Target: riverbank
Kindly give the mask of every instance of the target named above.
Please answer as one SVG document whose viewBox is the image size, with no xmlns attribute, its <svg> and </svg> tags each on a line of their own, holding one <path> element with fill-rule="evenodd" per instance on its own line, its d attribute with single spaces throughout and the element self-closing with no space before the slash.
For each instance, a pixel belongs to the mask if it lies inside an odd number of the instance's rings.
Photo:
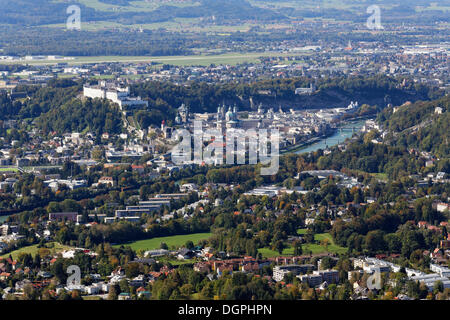
<svg viewBox="0 0 450 320">
<path fill-rule="evenodd" d="M 313 152 L 321 149 L 325 149 L 339 144 L 343 142 L 348 138 L 352 137 L 355 132 L 360 132 L 365 123 L 366 119 L 361 119 L 359 120 L 353 120 L 344 122 L 336 128 L 333 132 L 328 135 L 317 137 L 312 138 L 305 142 L 282 151 L 282 154 L 294 153 L 298 154 L 303 153 Z"/>
<path fill-rule="evenodd" d="M 335 128 L 333 131 L 326 135 L 323 135 L 319 137 L 314 137 L 304 142 L 293 146 L 282 151 L 282 154 L 293 153 L 295 153 L 303 148 L 307 147 L 313 144 L 321 141 L 334 135 L 338 130 L 338 128 Z"/>
</svg>

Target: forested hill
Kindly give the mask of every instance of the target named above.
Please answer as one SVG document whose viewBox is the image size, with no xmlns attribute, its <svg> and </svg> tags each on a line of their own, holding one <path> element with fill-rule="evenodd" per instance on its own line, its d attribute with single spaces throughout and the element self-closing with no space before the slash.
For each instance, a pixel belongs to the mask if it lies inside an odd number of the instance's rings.
<svg viewBox="0 0 450 320">
<path fill-rule="evenodd" d="M 407 182 L 409 175 L 443 172 L 450 173 L 450 152 L 448 143 L 450 139 L 450 115 L 449 108 L 450 98 L 449 96 L 426 102 L 418 102 L 401 106 L 393 113 L 393 107 L 386 108 L 377 118 L 387 135 L 383 138 L 380 132 L 373 130 L 358 137 L 347 145 L 345 151 L 341 151 L 338 147 L 333 148 L 333 152 L 328 155 L 323 155 L 323 152 L 318 152 L 313 155 L 317 158 L 317 169 L 332 169 L 336 170 L 349 169 L 359 173 L 368 173 L 372 175 L 381 174 L 388 179 L 397 179 L 403 177 Z M 412 153 L 412 149 L 431 153 L 434 163 L 433 167 L 426 167 L 426 161 L 431 158 L 423 156 L 418 152 Z M 396 186 L 392 183 L 393 193 Z M 385 197 L 391 197 L 389 191 Z M 391 202 L 396 198 L 390 198 Z M 379 140 L 375 144 L 374 140 Z"/>
<path fill-rule="evenodd" d="M 326 0 L 279 1 L 275 0 L 177 0 L 159 0 L 145 1 L 119 0 L 98 0 L 94 1 L 76 0 L 0 0 L 0 24 L 17 24 L 29 26 L 34 26 L 64 23 L 67 17 L 66 8 L 70 5 L 79 5 L 82 11 L 83 21 L 111 21 L 126 24 L 163 22 L 173 21 L 177 18 L 202 18 L 213 19 L 218 23 L 255 20 L 262 22 L 271 21 L 280 21 L 292 19 L 315 18 L 319 17 L 355 21 L 365 21 L 366 15 L 367 1 L 353 0 L 338 1 Z M 394 20 L 400 16 L 405 19 L 423 18 L 429 18 L 446 20 L 446 13 L 438 10 L 421 11 L 419 16 L 416 10 L 418 6 L 430 6 L 430 0 L 408 0 L 407 4 L 402 0 L 378 0 L 374 3 L 386 8 L 383 12 L 383 19 L 387 21 Z M 441 0 L 442 5 L 448 5 L 448 0 Z"/>
<path fill-rule="evenodd" d="M 415 148 L 424 151 L 430 152 L 440 157 L 450 158 L 450 149 L 449 145 L 450 137 L 450 97 L 447 96 L 440 99 L 432 101 L 419 101 L 415 103 L 408 103 L 396 108 L 387 108 L 379 115 L 378 119 L 388 131 L 386 140 L 392 144 L 400 147 Z"/>
<path fill-rule="evenodd" d="M 122 133 L 122 126 L 121 113 L 118 107 L 112 106 L 106 101 L 88 99 L 84 100 L 76 99 L 72 99 L 61 106 L 54 108 L 37 118 L 35 122 L 38 128 L 42 130 L 46 134 L 53 132 L 63 133 L 72 132 L 93 132 L 98 137 L 105 133 L 117 134 Z"/>
<path fill-rule="evenodd" d="M 189 86 L 180 86 L 167 82 L 145 82 L 132 87 L 133 94 L 149 99 L 151 105 L 161 104 L 173 108 L 179 107 L 183 103 L 189 106 L 192 112 L 214 112 L 219 104 L 225 103 L 231 105 L 235 104 L 242 110 L 256 109 L 260 103 L 266 108 L 276 108 L 280 106 L 285 110 L 293 109 L 347 107 L 351 101 L 358 101 L 360 105 L 365 104 L 375 106 L 380 110 L 389 104 L 400 105 L 407 101 L 430 100 L 441 96 L 442 92 L 420 84 L 414 84 L 402 85 L 402 79 L 396 79 L 384 76 L 377 76 L 368 78 L 356 77 L 317 80 L 306 78 L 298 78 L 275 80 L 264 80 L 249 84 L 218 84 L 212 85 L 204 83 L 194 83 Z M 311 83 L 316 83 L 317 91 L 311 95 L 295 95 L 295 89 L 301 87 L 309 87 Z"/>
<path fill-rule="evenodd" d="M 365 112 L 376 112 L 381 110 L 389 103 L 400 105 L 407 101 L 429 100 L 442 96 L 442 92 L 426 86 L 414 84 L 402 86 L 402 80 L 385 77 L 362 78 L 353 77 L 346 79 L 322 79 L 317 83 L 318 91 L 310 96 L 295 95 L 295 87 L 308 87 L 312 80 L 307 78 L 299 78 L 270 81 L 261 81 L 250 84 L 219 84 L 193 83 L 189 86 L 180 86 L 167 82 L 145 82 L 131 86 L 132 94 L 149 101 L 149 108 L 135 113 L 136 119 L 142 127 L 160 124 L 162 120 L 171 120 L 175 118 L 177 108 L 183 103 L 190 107 L 191 112 L 199 113 L 206 112 L 215 112 L 222 103 L 229 105 L 237 105 L 241 111 L 254 109 L 262 102 L 264 109 L 281 107 L 286 110 L 293 109 L 345 107 L 352 101 L 359 101 L 360 105 L 365 104 L 372 106 L 365 108 Z M 69 80 L 52 80 L 47 87 L 31 86 L 18 87 L 16 91 L 25 92 L 29 98 L 12 100 L 6 93 L 0 94 L 0 120 L 17 119 L 35 119 L 39 126 L 47 131 L 83 131 L 91 122 L 90 131 L 107 130 L 111 132 L 112 126 L 119 118 L 107 110 L 107 104 L 95 105 L 103 110 L 97 113 L 92 110 L 86 110 L 79 120 L 72 119 L 80 106 L 83 111 L 86 105 L 79 106 L 77 97 L 82 92 L 82 83 Z M 97 116 L 103 117 L 109 113 L 108 124 L 105 123 L 106 117 L 98 121 Z M 270 89 L 270 95 L 260 93 Z M 252 97 L 253 105 L 249 102 Z"/>
<path fill-rule="evenodd" d="M 67 6 L 75 4 L 81 8 L 83 21 L 112 21 L 126 24 L 145 23 L 151 23 L 171 21 L 177 18 L 190 18 L 213 17 L 218 21 L 227 20 L 245 20 L 257 18 L 262 21 L 283 19 L 284 15 L 269 9 L 252 6 L 247 0 L 204 0 L 179 2 L 175 1 L 154 1 L 143 6 L 135 5 L 136 1 L 122 0 L 100 0 L 95 3 L 90 4 L 85 1 L 19 0 L 0 0 L 0 24 L 16 24 L 32 26 L 65 23 L 68 16 L 66 12 Z"/>
</svg>

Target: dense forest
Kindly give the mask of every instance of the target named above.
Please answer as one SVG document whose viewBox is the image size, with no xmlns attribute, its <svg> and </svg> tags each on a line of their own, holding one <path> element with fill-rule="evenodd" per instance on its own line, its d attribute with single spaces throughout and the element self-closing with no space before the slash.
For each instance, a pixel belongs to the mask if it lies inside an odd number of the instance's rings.
<svg viewBox="0 0 450 320">
<path fill-rule="evenodd" d="M 47 113 L 38 118 L 36 122 L 38 128 L 42 129 L 45 134 L 54 131 L 59 133 L 70 132 L 94 132 L 96 136 L 100 136 L 104 133 L 117 134 L 122 132 L 121 112 L 118 107 L 111 106 L 109 102 L 89 99 L 84 100 L 74 99 L 59 107 L 54 108 Z"/>
<path fill-rule="evenodd" d="M 14 26 L 0 26 L 0 31 L 2 34 L 0 41 L 0 45 L 3 49 L 4 54 L 11 55 L 52 55 L 57 54 L 65 56 L 105 56 L 112 55 L 135 56 L 142 56 L 146 55 L 153 56 L 187 55 L 192 53 L 190 48 L 194 45 L 194 41 L 182 35 L 164 31 L 148 31 L 142 32 L 131 30 L 120 32 L 116 32 L 113 30 L 89 32 L 90 31 L 78 31 L 60 30 L 56 28 L 36 27 L 38 28 L 17 28 Z"/>
<path fill-rule="evenodd" d="M 245 0 L 201 0 L 181 6 L 163 2 L 157 4 L 153 10 L 141 10 L 129 0 L 99 0 L 100 4 L 104 4 L 118 6 L 117 10 L 96 10 L 91 6 L 87 6 L 80 1 L 74 1 L 69 4 L 78 4 L 82 10 L 84 19 L 88 21 L 113 21 L 127 24 L 171 21 L 176 18 L 214 17 L 218 23 L 235 20 L 253 20 L 257 17 L 258 21 L 280 21 L 292 18 L 313 18 L 317 17 L 339 19 L 354 21 L 363 21 L 367 18 L 364 11 L 366 7 L 358 1 L 348 1 L 347 6 L 343 7 L 316 6 L 316 2 L 306 0 L 304 6 L 299 6 L 295 4 L 278 8 L 272 5 L 267 6 L 268 3 L 277 1 L 255 1 L 251 4 Z M 65 22 L 67 4 L 61 1 L 39 0 L 20 0 L 14 1 L 0 0 L 1 7 L 0 20 L 3 24 L 44 25 Z M 421 0 L 412 0 L 406 6 L 402 0 L 390 1 L 376 1 L 380 5 L 387 2 L 391 7 L 385 10 L 385 18 L 389 20 L 399 16 L 406 17 L 418 18 L 415 6 L 422 5 L 429 5 L 429 1 Z M 445 19 L 445 13 L 436 10 L 430 12 L 426 11 L 421 12 L 420 19 L 424 20 L 431 17 L 435 19 Z"/>
<path fill-rule="evenodd" d="M 427 102 L 420 101 L 413 104 L 407 104 L 395 109 L 391 108 L 386 109 L 380 114 L 378 118 L 384 125 L 389 130 L 389 134 L 386 139 L 394 145 L 403 147 L 414 148 L 432 153 L 442 157 L 449 157 L 450 153 L 449 141 L 450 137 L 450 115 L 449 110 L 450 102 L 450 98 L 447 96 L 441 99 Z"/>
<path fill-rule="evenodd" d="M 215 16 L 219 19 L 240 19 L 245 20 L 257 16 L 261 20 L 278 20 L 284 17 L 279 14 L 271 10 L 251 6 L 246 0 L 200 0 L 200 5 L 184 6 L 162 5 L 151 11 L 130 10 L 124 11 L 117 10 L 105 11 L 99 11 L 78 2 L 72 3 L 80 6 L 85 21 L 112 21 L 126 24 L 164 22 L 177 18 L 193 18 L 209 16 Z M 0 15 L 0 21 L 4 24 L 39 25 L 43 25 L 59 23 L 64 23 L 67 18 L 66 9 L 69 5 L 67 3 L 45 0 L 21 0 L 12 2 L 7 0 L 0 0 L 0 4 L 2 8 Z M 106 0 L 101 2 L 109 4 L 124 6 L 129 6 L 130 1 L 122 0 Z"/>
</svg>

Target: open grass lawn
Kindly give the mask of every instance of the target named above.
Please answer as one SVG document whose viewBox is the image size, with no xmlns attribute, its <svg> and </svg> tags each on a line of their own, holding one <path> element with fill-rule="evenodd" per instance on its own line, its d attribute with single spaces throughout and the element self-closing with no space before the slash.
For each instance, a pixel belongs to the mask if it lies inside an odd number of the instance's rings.
<svg viewBox="0 0 450 320">
<path fill-rule="evenodd" d="M 312 254 L 318 254 L 328 252 L 338 254 L 342 254 L 347 252 L 347 248 L 336 245 L 333 240 L 329 233 L 325 233 L 321 234 L 315 234 L 315 240 L 320 242 L 316 244 L 302 244 L 303 254 L 308 254 L 311 250 Z M 279 256 L 292 256 L 294 253 L 294 248 L 290 246 L 284 249 L 281 255 L 276 251 L 269 249 L 271 248 L 266 248 L 258 249 L 258 252 L 262 254 L 266 258 L 271 258 Z M 329 239 L 329 244 L 327 248 L 326 248 L 319 243 L 325 239 Z M 300 235 L 305 234 L 307 229 L 300 229 L 296 232 Z"/>
<path fill-rule="evenodd" d="M 17 172 L 18 170 L 18 168 L 16 167 L 1 167 L 0 170 L 0 172 Z"/>
<path fill-rule="evenodd" d="M 385 173 L 373 173 L 372 175 L 376 178 L 383 181 L 387 182 L 389 179 L 387 174 Z"/>
<path fill-rule="evenodd" d="M 82 296 L 82 299 L 85 300 L 98 301 L 102 300 L 100 296 Z"/>
<path fill-rule="evenodd" d="M 85 64 L 115 62 L 125 62 L 129 63 L 138 62 L 153 62 L 181 66 L 190 66 L 195 65 L 204 66 L 208 66 L 212 64 L 225 64 L 234 65 L 247 62 L 247 63 L 258 62 L 260 57 L 283 57 L 296 56 L 295 54 L 271 52 L 256 52 L 244 53 L 234 52 L 232 53 L 205 55 L 175 56 L 160 56 L 156 57 L 146 56 L 102 56 L 76 57 L 71 60 L 47 60 L 25 61 L 0 61 L 0 64 L 18 64 L 41 65 L 53 65 L 60 62 L 64 62 L 73 65 L 85 63 Z M 309 55 L 306 53 L 302 55 Z"/>
<path fill-rule="evenodd" d="M 24 247 L 19 249 L 3 255 L 2 257 L 5 258 L 9 257 L 9 255 L 12 255 L 13 259 L 17 259 L 18 256 L 22 253 L 32 254 L 34 257 L 39 250 L 38 245 L 31 245 L 33 246 Z M 46 243 L 47 248 L 49 249 L 51 253 L 58 253 L 67 250 L 71 249 L 72 247 L 64 245 L 62 245 L 56 242 Z M 54 247 L 50 248 L 50 245 L 51 247 L 53 243 Z"/>
<path fill-rule="evenodd" d="M 188 264 L 192 264 L 196 263 L 196 260 L 192 259 L 183 260 L 179 260 L 174 258 L 164 257 L 160 257 L 156 259 L 161 263 L 169 263 L 173 266 L 175 267 Z"/>
<path fill-rule="evenodd" d="M 191 300 L 201 300 L 201 298 L 200 293 L 195 293 L 191 295 Z"/>
<path fill-rule="evenodd" d="M 258 252 L 262 254 L 263 258 L 272 258 L 280 256 L 292 256 L 294 251 L 292 247 L 290 247 L 285 249 L 284 249 L 282 254 L 281 255 L 276 251 L 272 250 L 269 248 L 264 248 L 258 249 Z"/>
<path fill-rule="evenodd" d="M 182 235 L 172 236 L 166 237 L 162 237 L 145 240 L 136 241 L 131 243 L 123 244 L 122 245 L 132 247 L 131 248 L 136 251 L 143 250 L 150 250 L 159 249 L 162 242 L 166 243 L 169 248 L 175 247 L 176 248 L 184 246 L 187 241 L 192 241 L 195 245 L 201 240 L 205 240 L 211 237 L 212 233 L 196 233 L 198 234 Z M 115 245 L 115 247 L 120 247 L 120 245 Z"/>
</svg>

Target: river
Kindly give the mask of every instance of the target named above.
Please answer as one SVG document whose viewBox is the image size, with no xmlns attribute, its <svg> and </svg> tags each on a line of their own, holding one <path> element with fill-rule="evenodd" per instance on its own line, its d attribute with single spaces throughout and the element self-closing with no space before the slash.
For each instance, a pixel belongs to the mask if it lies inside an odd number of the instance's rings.
<svg viewBox="0 0 450 320">
<path fill-rule="evenodd" d="M 315 143 L 303 147 L 292 152 L 297 154 L 301 154 L 316 151 L 320 149 L 325 149 L 325 148 L 334 146 L 345 141 L 345 139 L 352 137 L 354 133 L 361 131 L 361 130 L 364 125 L 366 120 L 360 120 L 356 121 L 350 121 L 338 127 L 336 131 L 333 135 L 326 138 L 321 139 Z M 9 215 L 2 215 L 0 218 L 0 223 L 3 223 L 7 219 Z"/>
<path fill-rule="evenodd" d="M 357 121 L 347 122 L 339 127 L 333 135 L 322 139 L 310 145 L 308 145 L 297 150 L 293 153 L 299 154 L 312 152 L 316 151 L 320 149 L 326 149 L 327 147 L 331 147 L 339 144 L 345 141 L 345 139 L 352 137 L 354 133 L 359 132 L 365 124 L 366 120 L 359 120 Z"/>
</svg>

